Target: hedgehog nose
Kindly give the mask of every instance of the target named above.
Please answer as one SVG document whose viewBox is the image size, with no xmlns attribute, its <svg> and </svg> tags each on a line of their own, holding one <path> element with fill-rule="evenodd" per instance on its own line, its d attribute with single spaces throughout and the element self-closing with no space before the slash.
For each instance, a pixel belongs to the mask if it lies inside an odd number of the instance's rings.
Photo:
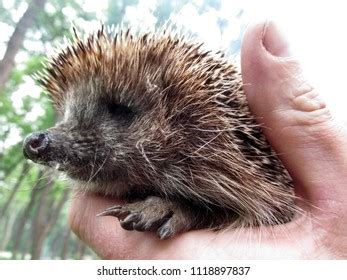
<svg viewBox="0 0 347 280">
<path fill-rule="evenodd" d="M 50 140 L 47 132 L 36 132 L 26 137 L 23 144 L 23 152 L 25 157 L 29 159 L 34 160 L 38 159 L 47 151 L 49 144 Z"/>
</svg>

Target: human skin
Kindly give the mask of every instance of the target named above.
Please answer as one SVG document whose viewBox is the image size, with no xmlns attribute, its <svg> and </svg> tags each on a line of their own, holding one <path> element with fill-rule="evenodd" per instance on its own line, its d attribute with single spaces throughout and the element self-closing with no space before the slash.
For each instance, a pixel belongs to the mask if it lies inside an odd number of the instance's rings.
<svg viewBox="0 0 347 280">
<path fill-rule="evenodd" d="M 293 179 L 295 188 L 303 213 L 287 224 L 268 227 L 256 228 L 232 229 L 215 232 L 207 230 L 197 230 L 180 234 L 171 239 L 162 241 L 154 233 L 130 231 L 124 231 L 114 217 L 95 217 L 103 210 L 120 202 L 114 199 L 88 194 L 77 193 L 73 198 L 69 214 L 69 220 L 72 230 L 102 258 L 107 259 L 289 259 L 347 259 L 347 134 L 344 127 L 340 126 L 329 112 L 324 102 L 319 99 L 319 93 L 304 79 L 299 63 L 289 54 L 289 46 L 275 24 L 267 21 L 255 24 L 249 27 L 244 37 L 241 54 L 241 62 L 244 87 L 251 110 L 263 126 L 265 135 L 278 154 Z"/>
</svg>

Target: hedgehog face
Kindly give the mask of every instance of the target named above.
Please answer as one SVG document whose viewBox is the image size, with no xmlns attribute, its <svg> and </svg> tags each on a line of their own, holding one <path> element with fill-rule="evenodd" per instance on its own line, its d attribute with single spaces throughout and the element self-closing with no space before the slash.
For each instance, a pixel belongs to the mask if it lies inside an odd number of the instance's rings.
<svg viewBox="0 0 347 280">
<path fill-rule="evenodd" d="M 24 143 L 24 155 L 35 162 L 51 166 L 57 166 L 59 170 L 65 171 L 71 178 L 87 181 L 112 181 L 126 177 L 129 169 L 137 169 L 138 164 L 146 165 L 144 155 L 148 153 L 153 154 L 153 147 L 159 148 L 155 144 L 162 141 L 161 137 L 163 132 L 162 126 L 158 123 L 158 118 L 161 114 L 160 107 L 151 108 L 149 102 L 143 105 L 131 100 L 133 96 L 130 92 L 126 100 L 120 101 L 116 90 L 105 92 L 95 81 L 95 77 L 91 76 L 89 82 L 77 85 L 66 93 L 63 108 L 63 120 L 54 127 L 42 132 L 37 132 L 27 137 Z"/>
</svg>

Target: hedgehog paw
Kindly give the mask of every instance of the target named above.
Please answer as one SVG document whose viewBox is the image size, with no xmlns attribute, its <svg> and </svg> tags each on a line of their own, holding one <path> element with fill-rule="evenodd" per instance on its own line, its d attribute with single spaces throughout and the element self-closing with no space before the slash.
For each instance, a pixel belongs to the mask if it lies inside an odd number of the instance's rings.
<svg viewBox="0 0 347 280">
<path fill-rule="evenodd" d="M 108 208 L 97 216 L 113 216 L 118 218 L 122 227 L 126 230 L 147 231 L 155 231 L 160 239 L 167 239 L 173 236 L 187 227 L 182 221 L 186 221 L 186 217 L 183 217 L 184 213 L 175 203 L 169 202 L 159 197 L 149 196 L 145 200 L 123 205 L 118 205 Z"/>
</svg>

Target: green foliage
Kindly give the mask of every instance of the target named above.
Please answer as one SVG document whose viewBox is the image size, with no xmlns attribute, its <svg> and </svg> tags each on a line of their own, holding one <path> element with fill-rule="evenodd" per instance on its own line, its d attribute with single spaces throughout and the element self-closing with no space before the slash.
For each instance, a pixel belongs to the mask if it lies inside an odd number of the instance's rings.
<svg viewBox="0 0 347 280">
<path fill-rule="evenodd" d="M 56 118 L 54 109 L 48 95 L 37 87 L 33 88 L 34 83 L 31 76 L 42 69 L 45 55 L 41 50 L 23 48 L 22 53 L 28 53 L 28 58 L 22 62 L 13 70 L 4 90 L 0 94 L 0 163 L 0 212 L 11 196 L 12 190 L 18 180 L 22 180 L 19 188 L 16 193 L 4 220 L 0 224 L 0 233 L 10 230 L 4 227 L 9 224 L 4 222 L 13 213 L 18 213 L 18 217 L 24 215 L 23 211 L 30 199 L 35 185 L 40 181 L 38 196 L 47 185 L 47 173 L 39 173 L 41 167 L 31 163 L 28 172 L 21 178 L 22 167 L 25 160 L 22 153 L 21 140 L 32 131 L 43 130 L 54 125 Z M 64 1 L 57 0 L 48 2 L 54 7 L 54 12 L 40 12 L 34 25 L 29 32 L 28 39 L 38 42 L 42 45 L 54 40 L 60 40 L 69 33 L 71 25 L 66 19 L 62 9 L 68 7 L 78 10 L 77 14 L 82 15 L 83 19 L 93 18 L 93 15 L 84 13 L 79 4 L 74 1 Z M 62 181 L 57 178 L 49 194 L 48 200 L 52 205 L 61 198 L 63 192 L 66 187 L 66 182 Z M 25 222 L 25 230 L 21 235 L 21 239 L 33 240 L 31 228 L 37 206 L 38 197 Z M 4 3 L 0 1 L 0 16 L 6 24 L 15 27 L 15 23 L 12 19 L 12 13 L 23 1 L 14 1 L 12 11 L 1 9 Z M 37 114 L 36 119 L 29 118 L 30 113 L 34 114 L 38 105 L 43 109 L 44 114 Z M 20 245 L 20 250 L 29 251 L 32 241 Z M 66 225 L 66 210 L 62 214 L 60 224 Z M 9 239 L 7 243 L 8 250 L 13 249 L 14 243 L 13 239 Z M 13 238 L 15 237 L 17 223 L 13 224 Z M 14 130 L 19 137 L 14 139 L 12 135 Z M 48 246 L 49 235 L 44 246 Z M 37 33 L 41 36 L 32 36 Z M 31 92 L 25 92 L 28 88 Z M 0 234 L 3 238 L 5 234 Z"/>
<path fill-rule="evenodd" d="M 109 0 L 109 3 L 107 13 L 107 20 L 106 24 L 109 25 L 114 25 L 116 26 L 122 22 L 123 16 L 124 18 L 126 8 L 130 6 L 134 6 L 138 4 L 138 0 L 131 0 L 115 1 Z"/>
<path fill-rule="evenodd" d="M 11 26 L 15 25 L 15 23 L 12 16 L 10 11 L 13 10 L 17 9 L 21 1 L 17 1 L 19 0 L 15 1 L 14 0 L 12 7 L 9 9 L 5 8 L 3 2 L 5 1 L 0 1 L 0 15 L 1 21 L 10 24 Z"/>
<path fill-rule="evenodd" d="M 50 42 L 65 36 L 69 37 L 71 32 L 71 24 L 74 22 L 70 22 L 66 14 L 66 11 L 71 10 L 75 12 L 77 18 L 81 18 L 85 20 L 90 20 L 95 19 L 95 13 L 88 13 L 83 10 L 83 4 L 76 1 L 70 0 L 52 0 L 48 1 L 51 8 L 50 10 L 43 13 L 40 13 L 35 23 L 33 30 L 40 34 L 39 40 L 42 42 Z"/>
<path fill-rule="evenodd" d="M 179 0 L 173 1 L 159 0 L 155 10 L 154 14 L 157 19 L 157 27 L 161 26 L 162 25 L 169 19 L 171 14 L 179 12 L 182 8 L 183 6 L 189 2 L 189 0 Z"/>
</svg>

